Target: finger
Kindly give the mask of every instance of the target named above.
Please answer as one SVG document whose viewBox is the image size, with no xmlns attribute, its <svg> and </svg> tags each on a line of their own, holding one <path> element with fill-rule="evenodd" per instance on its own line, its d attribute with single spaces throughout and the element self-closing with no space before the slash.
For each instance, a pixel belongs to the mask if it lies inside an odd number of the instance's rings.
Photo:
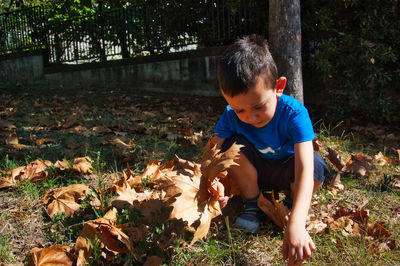
<svg viewBox="0 0 400 266">
<path fill-rule="evenodd" d="M 230 197 L 226 196 L 218 199 L 221 209 L 225 207 L 227 205 L 229 198 Z"/>
<path fill-rule="evenodd" d="M 289 248 L 288 257 L 288 262 L 290 265 L 294 265 L 296 256 L 296 252 L 295 248 Z"/>
<path fill-rule="evenodd" d="M 225 189 L 223 184 L 219 182 L 217 182 L 216 186 L 218 187 L 216 188 L 218 193 L 219 197 L 224 197 L 225 191 L 224 191 Z"/>
<path fill-rule="evenodd" d="M 305 246 L 303 251 L 304 257 L 304 259 L 307 259 L 311 257 L 312 252 L 311 247 L 310 249 L 311 243 L 310 246 Z"/>
<path fill-rule="evenodd" d="M 298 265 L 302 265 L 302 262 L 304 261 L 300 261 L 296 260 L 295 265 L 297 266 Z"/>
<path fill-rule="evenodd" d="M 311 240 L 309 245 L 311 252 L 315 250 L 316 249 L 316 245 L 314 243 L 312 239 Z"/>
<path fill-rule="evenodd" d="M 302 248 L 298 248 L 296 254 L 297 252 L 297 262 L 298 260 L 303 261 L 304 259 L 303 254 L 304 256 L 303 252 L 303 248 L 301 247 Z"/>
<path fill-rule="evenodd" d="M 283 259 L 286 260 L 288 259 L 288 246 L 284 238 L 284 242 L 282 248 Z"/>
</svg>

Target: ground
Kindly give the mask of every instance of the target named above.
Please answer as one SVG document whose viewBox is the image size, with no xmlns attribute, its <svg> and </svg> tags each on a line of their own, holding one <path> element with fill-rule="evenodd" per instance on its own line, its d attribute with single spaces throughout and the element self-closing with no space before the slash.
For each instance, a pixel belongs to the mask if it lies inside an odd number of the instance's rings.
<svg viewBox="0 0 400 266">
<path fill-rule="evenodd" d="M 65 88 L 31 88 L 18 87 L 6 90 L 2 88 L 0 98 L 0 180 L 13 168 L 26 165 L 39 158 L 53 162 L 87 156 L 93 160 L 93 174 L 81 176 L 59 176 L 41 183 L 22 182 L 18 188 L 5 188 L 0 190 L 0 264 L 24 264 L 27 253 L 34 247 L 44 248 L 58 243 L 72 247 L 82 227 L 82 219 L 87 220 L 95 218 L 93 213 L 87 213 L 80 221 L 63 217 L 50 218 L 42 199 L 48 189 L 82 182 L 94 185 L 110 183 L 114 175 L 119 175 L 126 170 L 128 164 L 134 173 L 141 174 L 147 164 L 156 159 L 167 160 L 174 158 L 175 154 L 184 159 L 198 161 L 216 122 L 226 105 L 222 97 L 205 97 L 132 91 L 120 89 L 109 90 L 94 88 L 84 88 L 72 91 Z M 316 147 L 332 169 L 332 176 L 321 190 L 314 196 L 310 213 L 309 228 L 318 247 L 309 264 L 384 264 L 391 265 L 400 263 L 400 250 L 396 241 L 400 233 L 399 161 L 400 135 L 395 125 L 377 125 L 359 122 L 352 117 L 334 126 L 322 120 L 323 104 L 308 106 L 318 137 Z M 282 241 L 282 231 L 267 219 L 258 235 L 247 235 L 227 225 L 224 219 L 220 218 L 213 223 L 207 238 L 190 247 L 180 242 L 170 251 L 162 253 L 165 264 L 235 264 L 239 265 L 260 264 L 282 264 L 280 249 Z M 340 158 L 347 166 L 339 171 L 340 166 L 331 157 Z M 342 181 L 331 182 L 338 172 Z M 355 157 L 365 166 L 365 174 Z M 236 197 L 230 205 L 238 204 Z M 329 157 L 328 147 L 334 152 Z M 226 215 L 234 215 L 227 210 Z"/>
</svg>

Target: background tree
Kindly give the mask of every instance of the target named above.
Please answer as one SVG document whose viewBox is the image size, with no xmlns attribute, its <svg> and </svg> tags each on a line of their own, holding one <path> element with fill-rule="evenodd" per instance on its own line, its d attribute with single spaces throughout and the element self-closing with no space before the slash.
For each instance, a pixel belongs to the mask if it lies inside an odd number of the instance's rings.
<svg viewBox="0 0 400 266">
<path fill-rule="evenodd" d="M 279 75 L 286 76 L 288 80 L 285 92 L 290 95 L 303 102 L 303 85 L 302 70 L 301 47 L 301 35 L 300 4 L 300 0 L 269 0 L 269 42 L 272 54 L 277 64 Z"/>
</svg>

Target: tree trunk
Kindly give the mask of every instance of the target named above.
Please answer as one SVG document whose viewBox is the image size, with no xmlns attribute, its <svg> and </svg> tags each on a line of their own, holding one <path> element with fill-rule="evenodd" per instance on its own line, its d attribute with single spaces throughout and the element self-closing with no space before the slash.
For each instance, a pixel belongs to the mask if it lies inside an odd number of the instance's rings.
<svg viewBox="0 0 400 266">
<path fill-rule="evenodd" d="M 300 7 L 300 0 L 269 0 L 269 43 L 271 51 L 277 65 L 279 75 L 287 77 L 287 84 L 284 92 L 303 102 L 303 86 L 302 71 L 301 48 L 301 30 Z"/>
</svg>

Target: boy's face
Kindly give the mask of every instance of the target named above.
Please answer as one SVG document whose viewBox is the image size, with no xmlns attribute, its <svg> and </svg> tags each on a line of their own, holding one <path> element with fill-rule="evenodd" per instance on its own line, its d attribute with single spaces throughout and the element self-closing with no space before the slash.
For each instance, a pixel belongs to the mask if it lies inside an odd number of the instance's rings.
<svg viewBox="0 0 400 266">
<path fill-rule="evenodd" d="M 267 86 L 262 77 L 258 77 L 253 87 L 248 90 L 246 94 L 240 94 L 233 97 L 230 97 L 222 92 L 225 99 L 235 112 L 241 121 L 252 125 L 259 128 L 266 126 L 273 118 L 277 105 L 277 98 L 281 96 L 286 82 L 286 78 L 281 78 L 277 80 L 276 87 Z"/>
</svg>

